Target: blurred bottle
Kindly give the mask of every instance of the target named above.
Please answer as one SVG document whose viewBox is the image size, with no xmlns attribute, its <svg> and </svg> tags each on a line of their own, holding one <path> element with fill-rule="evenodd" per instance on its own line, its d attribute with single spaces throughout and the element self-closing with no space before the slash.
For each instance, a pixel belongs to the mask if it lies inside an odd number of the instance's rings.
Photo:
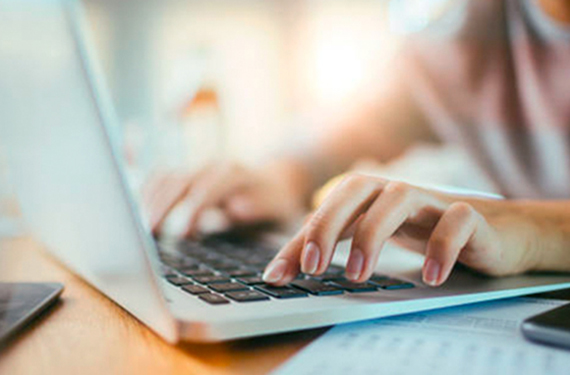
<svg viewBox="0 0 570 375">
<path fill-rule="evenodd" d="M 221 160 L 225 157 L 225 132 L 223 128 L 223 123 L 218 93 L 214 84 L 205 82 L 198 90 L 193 98 L 186 104 L 182 110 L 181 117 L 182 135 L 184 139 L 185 153 L 186 163 L 190 169 L 195 170 L 208 163 Z"/>
</svg>

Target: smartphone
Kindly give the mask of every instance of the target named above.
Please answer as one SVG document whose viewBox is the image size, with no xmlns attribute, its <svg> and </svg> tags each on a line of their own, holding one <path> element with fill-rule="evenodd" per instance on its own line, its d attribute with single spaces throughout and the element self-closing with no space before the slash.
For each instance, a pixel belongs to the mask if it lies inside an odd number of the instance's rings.
<svg viewBox="0 0 570 375">
<path fill-rule="evenodd" d="M 56 283 L 0 283 L 0 348 L 16 333 L 21 330 L 30 322 L 55 303 L 63 290 L 63 285 Z"/>
<path fill-rule="evenodd" d="M 527 319 L 522 323 L 521 328 L 523 335 L 529 340 L 537 342 L 561 347 L 570 348 L 570 303 L 560 307 L 532 317 Z"/>
</svg>

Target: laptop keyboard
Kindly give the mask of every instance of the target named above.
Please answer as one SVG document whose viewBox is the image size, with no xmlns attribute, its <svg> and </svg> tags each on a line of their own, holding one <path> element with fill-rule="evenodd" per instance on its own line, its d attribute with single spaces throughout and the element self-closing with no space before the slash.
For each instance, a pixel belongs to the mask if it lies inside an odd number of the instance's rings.
<svg viewBox="0 0 570 375">
<path fill-rule="evenodd" d="M 169 283 L 179 288 L 183 291 L 211 305 L 223 305 L 233 302 L 241 303 L 267 301 L 279 299 L 301 298 L 310 296 L 330 296 L 348 293 L 368 293 L 383 290 L 396 290 L 413 288 L 415 284 L 383 275 L 374 274 L 367 283 L 353 283 L 343 277 L 344 268 L 332 265 L 323 275 L 312 277 L 300 275 L 287 286 L 278 287 L 264 283 L 261 277 L 266 266 L 273 257 L 274 252 L 262 245 L 240 245 L 215 239 L 201 242 L 185 241 L 170 245 L 159 244 L 159 255 L 161 260 L 163 275 Z"/>
</svg>

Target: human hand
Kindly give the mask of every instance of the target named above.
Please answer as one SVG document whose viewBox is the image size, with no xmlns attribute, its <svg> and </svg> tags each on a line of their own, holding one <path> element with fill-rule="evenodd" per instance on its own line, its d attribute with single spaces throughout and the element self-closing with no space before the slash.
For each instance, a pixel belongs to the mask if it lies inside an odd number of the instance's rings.
<svg viewBox="0 0 570 375">
<path fill-rule="evenodd" d="M 155 177 L 146 187 L 143 193 L 145 206 L 150 214 L 150 229 L 156 234 L 160 232 L 162 225 L 169 214 L 178 205 L 184 203 L 190 207 L 183 235 L 194 236 L 200 233 L 200 219 L 208 211 L 214 209 L 221 211 L 226 230 L 235 225 L 247 225 L 262 222 L 282 222 L 292 219 L 302 211 L 302 199 L 298 195 L 287 173 L 278 167 L 256 170 L 231 163 L 208 166 L 195 174 L 170 173 Z"/>
<path fill-rule="evenodd" d="M 264 281 L 282 286 L 293 280 L 300 271 L 312 275 L 323 274 L 329 265 L 338 241 L 352 236 L 351 252 L 346 267 L 346 277 L 353 282 L 364 282 L 372 275 L 382 248 L 386 240 L 393 239 L 412 250 L 424 253 L 426 257 L 422 271 L 423 280 L 427 285 L 438 286 L 446 281 L 455 263 L 459 262 L 475 270 L 486 274 L 499 276 L 524 272 L 532 269 L 536 262 L 536 254 L 530 244 L 535 237 L 530 223 L 515 210 L 511 209 L 508 202 L 490 199 L 473 199 L 436 192 L 412 186 L 407 184 L 359 174 L 352 174 L 339 183 L 294 238 L 277 255 L 268 266 L 264 274 Z"/>
</svg>

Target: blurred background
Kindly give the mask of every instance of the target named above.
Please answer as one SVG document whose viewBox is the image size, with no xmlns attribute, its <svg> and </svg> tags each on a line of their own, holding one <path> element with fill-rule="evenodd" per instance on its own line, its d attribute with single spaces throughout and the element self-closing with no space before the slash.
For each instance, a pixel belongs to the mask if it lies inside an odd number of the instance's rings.
<svg viewBox="0 0 570 375">
<path fill-rule="evenodd" d="M 123 127 L 122 132 L 133 152 L 132 158 L 142 157 L 135 149 L 144 144 L 146 156 L 153 155 L 154 162 L 175 167 L 182 162 L 187 166 L 201 163 L 213 154 L 251 161 L 264 157 L 297 130 L 291 127 L 315 126 L 320 113 L 327 114 L 344 104 L 354 93 L 376 88 L 395 47 L 396 41 L 387 31 L 387 11 L 389 2 L 380 0 L 224 0 L 202 1 L 195 0 L 137 1 L 87 0 L 89 18 L 95 31 L 96 42 Z"/>
<path fill-rule="evenodd" d="M 237 159 L 247 163 L 257 163 L 284 149 L 290 149 L 296 138 L 327 126 L 327 120 L 351 104 L 351 98 L 381 90 L 394 66 L 394 57 L 403 34 L 425 26 L 428 17 L 422 4 L 446 0 L 403 1 L 375 0 L 120 0 L 84 0 L 94 41 L 119 120 L 114 136 L 122 145 L 133 183 L 139 186 L 149 174 L 156 170 L 179 169 L 193 170 L 214 159 Z M 434 179 L 434 168 L 452 177 L 428 182 L 464 185 L 469 183 L 456 171 L 465 170 L 464 164 L 469 162 L 459 150 L 422 150 L 410 161 L 402 161 L 399 166 L 387 167 L 383 174 L 400 178 L 402 170 L 414 170 L 421 175 L 412 182 Z M 0 206 L 1 212 L 0 231 L 14 231 L 14 222 L 5 217 L 17 215 L 8 173 L 0 149 Z M 485 189 L 487 185 L 476 182 L 476 188 Z"/>
</svg>

